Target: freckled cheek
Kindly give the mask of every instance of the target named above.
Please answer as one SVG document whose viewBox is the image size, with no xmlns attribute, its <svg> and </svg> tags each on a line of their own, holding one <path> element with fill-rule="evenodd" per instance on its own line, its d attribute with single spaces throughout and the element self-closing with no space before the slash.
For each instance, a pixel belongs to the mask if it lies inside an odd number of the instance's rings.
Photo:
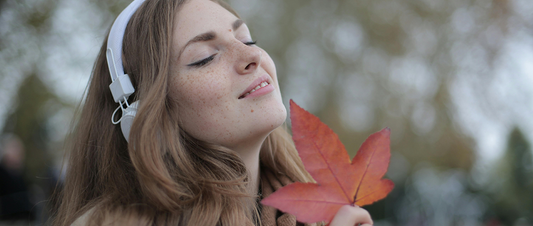
<svg viewBox="0 0 533 226">
<path fill-rule="evenodd" d="M 218 131 L 217 126 L 224 121 L 223 119 L 228 110 L 225 105 L 226 105 L 222 98 L 224 96 L 221 94 L 222 90 L 219 83 L 215 82 L 210 83 L 204 83 L 201 85 L 190 83 L 192 84 L 181 86 L 184 87 L 180 92 L 182 102 L 180 104 L 181 107 L 180 116 L 184 123 L 184 129 L 192 134 L 199 139 L 206 140 L 210 140 L 211 135 L 208 135 Z"/>
<path fill-rule="evenodd" d="M 214 108 L 219 108 L 224 99 L 224 95 L 228 95 L 228 91 L 223 82 L 212 79 L 198 80 L 196 81 L 183 83 L 178 87 L 182 87 L 179 92 L 183 99 L 189 107 L 198 111 L 205 111 Z"/>
<path fill-rule="evenodd" d="M 192 96 L 198 98 L 204 104 L 210 105 L 210 103 L 215 103 L 223 98 L 226 91 L 220 82 L 207 82 L 209 83 L 204 83 L 199 86 L 196 87 L 195 90 L 189 93 L 194 95 Z"/>
</svg>

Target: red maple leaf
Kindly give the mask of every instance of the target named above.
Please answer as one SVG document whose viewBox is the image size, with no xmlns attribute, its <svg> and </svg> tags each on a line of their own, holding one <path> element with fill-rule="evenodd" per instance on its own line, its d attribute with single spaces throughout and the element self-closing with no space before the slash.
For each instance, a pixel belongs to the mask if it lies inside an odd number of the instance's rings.
<svg viewBox="0 0 533 226">
<path fill-rule="evenodd" d="M 296 147 L 306 169 L 318 183 L 302 183 L 298 182 L 285 186 L 261 201 L 262 204 L 272 206 L 282 211 L 295 215 L 298 221 L 308 223 L 321 222 L 319 221 L 330 222 L 341 207 L 345 205 L 353 205 L 364 206 L 385 198 L 394 186 L 393 182 L 387 179 L 382 179 L 388 168 L 390 157 L 390 129 L 386 128 L 370 136 L 362 145 L 352 161 L 338 137 L 332 130 L 315 116 L 301 108 L 291 100 L 290 109 L 293 137 Z"/>
</svg>

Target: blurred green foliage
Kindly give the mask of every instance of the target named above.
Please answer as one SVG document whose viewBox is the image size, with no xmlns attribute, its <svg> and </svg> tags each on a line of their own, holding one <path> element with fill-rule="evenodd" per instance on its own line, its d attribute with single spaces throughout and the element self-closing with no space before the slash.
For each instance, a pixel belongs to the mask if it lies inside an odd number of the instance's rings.
<svg viewBox="0 0 533 226">
<path fill-rule="evenodd" d="M 52 163 L 50 152 L 55 150 L 49 150 L 46 144 L 50 141 L 48 127 L 46 124 L 47 120 L 57 109 L 51 109 L 47 105 L 54 101 L 57 101 L 58 97 L 53 94 L 49 90 L 34 73 L 24 80 L 19 89 L 17 96 L 16 106 L 14 106 L 14 110 L 7 119 L 2 133 L 10 133 L 15 134 L 24 142 L 26 154 L 25 164 L 26 162 L 25 178 L 29 183 L 43 185 L 43 179 L 47 177 L 46 173 Z"/>
<path fill-rule="evenodd" d="M 508 224 L 512 224 L 515 219 L 520 219 L 520 217 L 529 217 L 530 222 L 533 211 L 533 171 L 532 150 L 530 144 L 519 129 L 515 127 L 509 135 L 506 151 L 494 173 L 493 181 L 499 186 L 492 191 L 494 196 L 494 202 L 491 209 L 495 215 L 502 219 Z"/>
</svg>

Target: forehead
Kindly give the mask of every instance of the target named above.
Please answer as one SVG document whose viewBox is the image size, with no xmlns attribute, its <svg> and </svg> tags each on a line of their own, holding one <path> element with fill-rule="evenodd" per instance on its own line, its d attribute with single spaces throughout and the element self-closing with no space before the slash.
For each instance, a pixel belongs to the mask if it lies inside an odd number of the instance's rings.
<svg viewBox="0 0 533 226">
<path fill-rule="evenodd" d="M 217 32 L 229 29 L 232 27 L 232 23 L 238 18 L 230 12 L 217 3 L 210 0 L 189 0 L 180 10 L 176 18 L 176 26 L 174 32 L 174 42 L 180 49 L 191 39 L 200 34 L 211 31 Z"/>
</svg>

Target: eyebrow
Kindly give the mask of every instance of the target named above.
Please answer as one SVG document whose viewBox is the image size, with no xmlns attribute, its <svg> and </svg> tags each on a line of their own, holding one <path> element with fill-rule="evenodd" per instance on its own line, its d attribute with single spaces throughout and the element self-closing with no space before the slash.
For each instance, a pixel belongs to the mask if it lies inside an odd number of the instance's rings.
<svg viewBox="0 0 533 226">
<path fill-rule="evenodd" d="M 185 50 L 188 45 L 193 43 L 200 42 L 210 41 L 216 39 L 216 33 L 213 31 L 208 31 L 208 32 L 198 35 L 193 38 L 187 42 L 183 48 L 181 50 L 179 56 L 178 54 L 178 58 L 180 57 L 182 52 Z M 237 30 L 244 22 L 242 19 L 237 19 L 232 25 L 233 31 Z"/>
<path fill-rule="evenodd" d="M 192 43 L 199 42 L 201 42 L 213 40 L 217 37 L 216 36 L 215 32 L 211 31 L 198 35 L 192 39 L 188 41 L 188 42 L 184 47 L 184 48 L 188 45 Z"/>
<path fill-rule="evenodd" d="M 237 30 L 244 22 L 243 20 L 239 19 L 237 19 L 233 24 L 232 26 L 233 30 Z"/>
</svg>

